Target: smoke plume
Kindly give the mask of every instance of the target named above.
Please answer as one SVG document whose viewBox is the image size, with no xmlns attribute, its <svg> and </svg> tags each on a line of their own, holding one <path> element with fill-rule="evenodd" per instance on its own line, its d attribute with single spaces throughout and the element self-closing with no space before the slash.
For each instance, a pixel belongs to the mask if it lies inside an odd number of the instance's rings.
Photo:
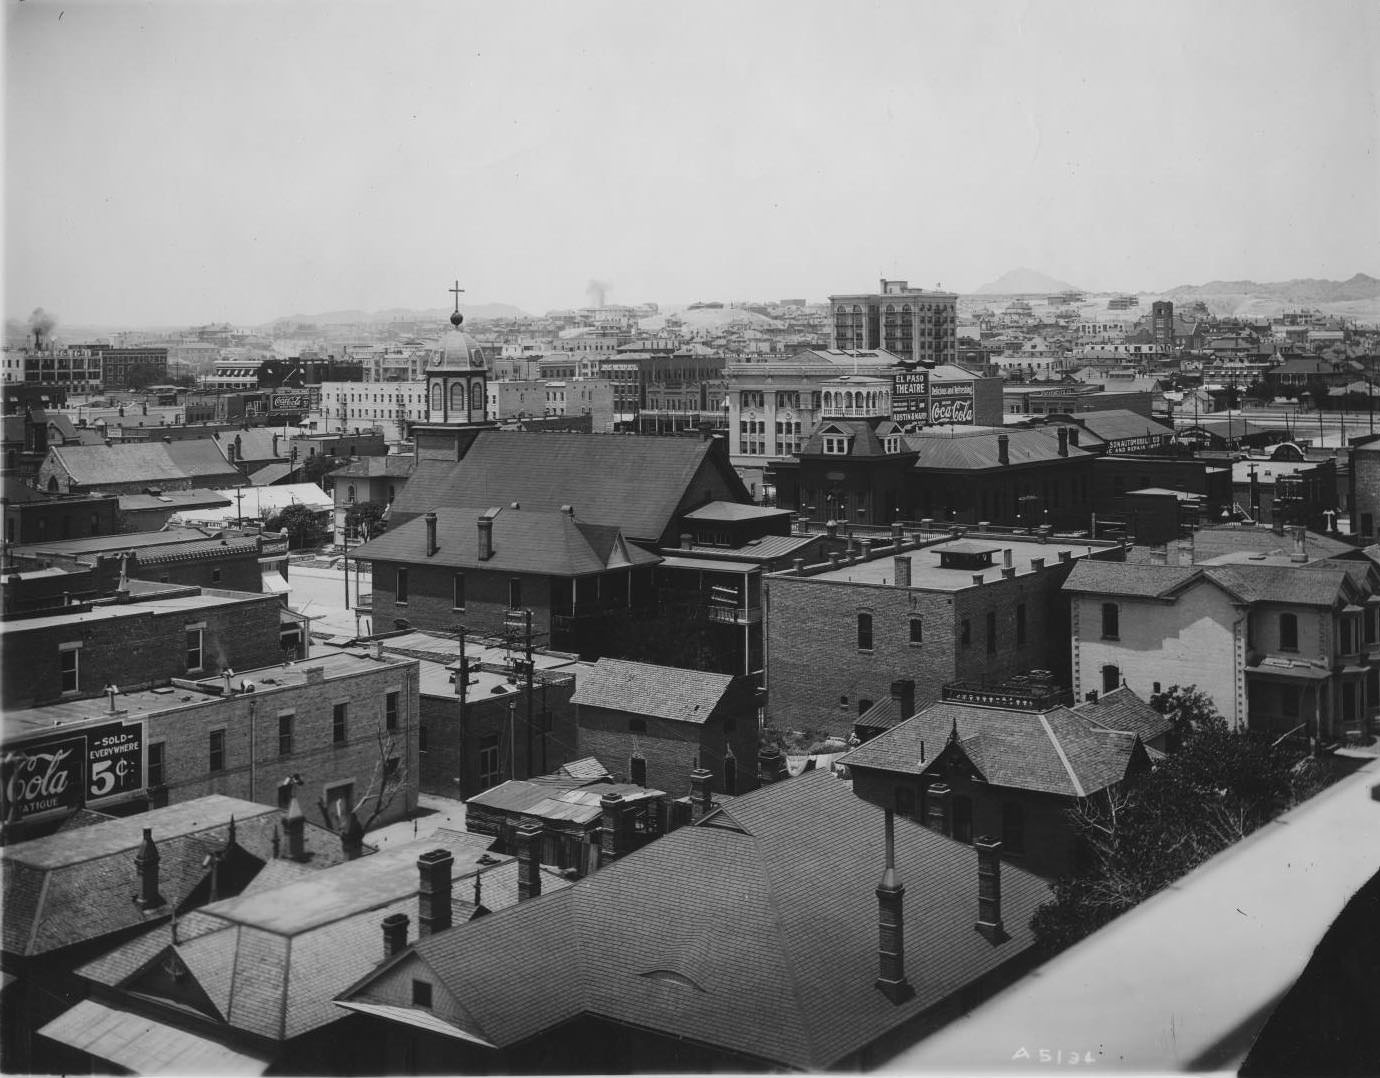
<svg viewBox="0 0 1380 1078">
<path fill-rule="evenodd" d="M 41 306 L 34 309 L 29 319 L 29 327 L 34 337 L 35 348 L 41 348 L 44 342 L 50 335 L 56 324 L 56 318 L 45 311 Z"/>
<path fill-rule="evenodd" d="M 606 294 L 612 289 L 612 284 L 609 282 L 592 279 L 586 284 L 586 294 L 589 299 L 591 306 L 601 308 L 605 305 Z"/>
</svg>

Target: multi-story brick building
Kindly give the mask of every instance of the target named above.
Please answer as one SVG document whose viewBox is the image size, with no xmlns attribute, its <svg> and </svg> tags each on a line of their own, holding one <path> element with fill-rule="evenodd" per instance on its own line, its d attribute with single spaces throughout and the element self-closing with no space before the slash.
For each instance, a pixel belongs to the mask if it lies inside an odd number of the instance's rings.
<svg viewBox="0 0 1380 1078">
<path fill-rule="evenodd" d="M 53 495 L 38 491 L 6 475 L 3 480 L 3 493 L 0 498 L 4 508 L 5 524 L 5 542 L 10 545 L 41 542 L 51 539 L 73 539 L 112 533 L 119 530 L 119 500 L 116 496 L 100 494 L 82 494 L 71 496 Z"/>
<path fill-rule="evenodd" d="M 833 344 L 836 349 L 883 349 L 906 361 L 933 364 L 954 362 L 956 358 L 957 294 L 911 288 L 906 281 L 882 279 L 876 293 L 831 295 L 829 299 L 833 324 Z"/>
<path fill-rule="evenodd" d="M 1068 614 L 1058 591 L 1077 560 L 1122 558 L 1125 548 L 1111 543 L 977 532 L 925 538 L 903 534 L 896 525 L 890 544 L 861 540 L 847 556 L 833 555 L 830 563 L 770 575 L 765 578 L 767 725 L 849 735 L 856 718 L 886 696 L 893 680 L 913 679 L 918 707 L 937 699 L 944 683 L 996 683 L 1033 669 L 1047 670 L 1068 685 Z"/>
<path fill-rule="evenodd" d="M 750 681 L 729 675 L 602 658 L 580 676 L 574 697 L 580 754 L 595 757 L 617 780 L 657 788 L 677 797 L 691 794 L 691 773 L 699 768 L 712 774 L 712 789 L 732 796 L 757 788 L 757 700 Z"/>
<path fill-rule="evenodd" d="M 35 825 L 87 805 L 118 813 L 215 794 L 282 807 L 294 795 L 315 813 L 318 803 L 327 807 L 335 830 L 349 812 L 380 825 L 405 817 L 416 806 L 418 702 L 416 662 L 339 653 L 312 660 L 224 672 L 216 677 L 165 678 L 152 688 L 108 693 L 96 699 L 70 699 L 29 708 L 6 708 L 5 761 L 6 820 Z M 178 648 L 180 659 L 193 644 L 186 638 Z"/>
</svg>

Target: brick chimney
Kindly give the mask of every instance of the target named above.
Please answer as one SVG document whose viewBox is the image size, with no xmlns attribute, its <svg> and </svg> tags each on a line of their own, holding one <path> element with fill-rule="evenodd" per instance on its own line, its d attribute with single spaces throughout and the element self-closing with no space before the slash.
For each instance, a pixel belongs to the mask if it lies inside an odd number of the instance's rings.
<svg viewBox="0 0 1380 1078">
<path fill-rule="evenodd" d="M 1009 436 L 1005 434 L 1000 434 L 997 439 L 998 443 L 998 460 L 1001 465 L 1010 465 L 1009 446 Z"/>
<path fill-rule="evenodd" d="M 160 855 L 152 838 L 152 828 L 144 828 L 142 843 L 133 860 L 140 880 L 140 893 L 134 900 L 141 908 L 147 910 L 166 904 L 159 892 L 159 871 Z"/>
<path fill-rule="evenodd" d="M 478 518 L 478 559 L 485 562 L 493 557 L 493 518 L 486 513 Z"/>
<path fill-rule="evenodd" d="M 1067 428 L 1068 440 L 1070 445 L 1076 447 L 1080 446 L 1081 430 L 1076 427 Z"/>
<path fill-rule="evenodd" d="M 897 587 L 911 587 L 911 558 L 907 556 L 895 556 L 894 563 L 895 583 Z"/>
<path fill-rule="evenodd" d="M 301 862 L 306 859 L 305 842 L 305 816 L 295 795 L 290 801 L 283 822 L 283 830 L 287 839 L 288 859 Z"/>
<path fill-rule="evenodd" d="M 978 854 L 978 917 L 975 928 L 991 943 L 999 943 L 1008 938 L 1004 930 L 1001 911 L 1001 858 L 1002 842 L 984 836 L 975 840 L 974 844 Z"/>
<path fill-rule="evenodd" d="M 899 679 L 891 682 L 890 690 L 892 699 L 898 703 L 901 721 L 908 719 L 915 713 L 915 683 L 913 679 Z"/>
<path fill-rule="evenodd" d="M 426 540 L 426 556 L 431 557 L 435 555 L 438 549 L 437 538 L 437 516 L 434 511 L 430 511 L 425 514 Z"/>
<path fill-rule="evenodd" d="M 949 835 L 947 806 L 950 789 L 946 783 L 934 783 L 927 788 L 926 795 L 926 826 L 942 834 Z"/>
<path fill-rule="evenodd" d="M 1298 525 L 1291 528 L 1294 547 L 1290 557 L 1291 562 L 1300 564 L 1308 562 L 1309 558 L 1306 548 L 1306 526 Z"/>
<path fill-rule="evenodd" d="M 699 821 L 713 809 L 712 791 L 713 773 L 703 768 L 697 768 L 692 771 L 690 776 L 692 809 L 692 820 Z"/>
<path fill-rule="evenodd" d="M 519 902 L 538 897 L 541 893 L 540 860 L 540 847 L 543 831 L 542 826 L 533 820 L 522 824 L 517 831 L 518 885 L 518 898 Z"/>
<path fill-rule="evenodd" d="M 625 852 L 621 843 L 621 831 L 623 799 L 621 795 L 615 793 L 602 796 L 600 800 L 601 813 L 600 858 L 601 864 L 610 862 Z"/>
<path fill-rule="evenodd" d="M 420 854 L 417 863 L 419 874 L 419 935 L 429 935 L 449 929 L 452 921 L 451 896 L 453 856 L 445 849 L 436 849 Z"/>
<path fill-rule="evenodd" d="M 885 837 L 885 866 L 883 876 L 876 889 L 879 925 L 879 973 L 875 986 L 894 1004 L 899 1004 L 913 997 L 914 992 L 905 975 L 904 956 L 903 896 L 906 890 L 895 868 L 894 813 L 888 809 L 884 815 Z"/>
<path fill-rule="evenodd" d="M 1058 453 L 1060 457 L 1068 457 L 1069 433 L 1067 428 L 1061 427 L 1057 429 L 1058 443 Z"/>
<path fill-rule="evenodd" d="M 406 949 L 409 923 L 408 915 L 401 913 L 395 913 L 383 918 L 382 923 L 385 958 L 391 957 Z"/>
</svg>

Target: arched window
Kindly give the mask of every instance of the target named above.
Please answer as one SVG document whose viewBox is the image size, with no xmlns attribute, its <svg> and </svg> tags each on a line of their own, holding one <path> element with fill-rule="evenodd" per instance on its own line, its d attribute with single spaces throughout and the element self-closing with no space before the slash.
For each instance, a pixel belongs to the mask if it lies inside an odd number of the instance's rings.
<svg viewBox="0 0 1380 1078">
<path fill-rule="evenodd" d="M 440 411 L 443 406 L 443 390 L 440 382 L 436 382 L 431 385 L 430 402 L 430 408 L 434 411 Z"/>
<path fill-rule="evenodd" d="M 471 385 L 470 394 L 470 411 L 483 413 L 485 406 L 483 383 L 476 381 Z"/>
<path fill-rule="evenodd" d="M 873 621 L 871 613 L 858 613 L 857 618 L 857 649 L 863 651 L 870 651 L 873 647 Z"/>
<path fill-rule="evenodd" d="M 1121 678 L 1119 669 L 1116 665 L 1108 664 L 1102 667 L 1102 689 L 1103 693 L 1109 693 L 1115 691 L 1120 685 Z"/>
<path fill-rule="evenodd" d="M 50 476 L 47 486 L 48 492 L 53 493 L 59 492 L 59 485 L 55 476 Z"/>
<path fill-rule="evenodd" d="M 347 499 L 349 503 L 354 503 L 356 500 L 356 489 L 354 485 L 350 485 L 347 489 Z"/>
<path fill-rule="evenodd" d="M 454 382 L 450 388 L 450 411 L 464 411 L 466 402 L 466 392 L 464 384 L 460 382 Z"/>
</svg>

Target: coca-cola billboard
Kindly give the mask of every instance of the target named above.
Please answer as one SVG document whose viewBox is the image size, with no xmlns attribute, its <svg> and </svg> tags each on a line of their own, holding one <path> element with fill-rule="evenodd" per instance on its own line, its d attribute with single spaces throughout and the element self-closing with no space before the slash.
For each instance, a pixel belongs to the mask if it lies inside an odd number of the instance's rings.
<svg viewBox="0 0 1380 1078">
<path fill-rule="evenodd" d="M 970 425 L 974 423 L 974 382 L 956 382 L 940 383 L 936 382 L 931 384 L 930 425 L 950 425 L 965 424 Z"/>
<path fill-rule="evenodd" d="M 69 811 L 87 804 L 136 793 L 144 787 L 143 746 L 143 724 L 118 722 L 24 743 L 5 750 L 0 771 L 0 815 L 9 822 L 57 810 Z"/>
</svg>

